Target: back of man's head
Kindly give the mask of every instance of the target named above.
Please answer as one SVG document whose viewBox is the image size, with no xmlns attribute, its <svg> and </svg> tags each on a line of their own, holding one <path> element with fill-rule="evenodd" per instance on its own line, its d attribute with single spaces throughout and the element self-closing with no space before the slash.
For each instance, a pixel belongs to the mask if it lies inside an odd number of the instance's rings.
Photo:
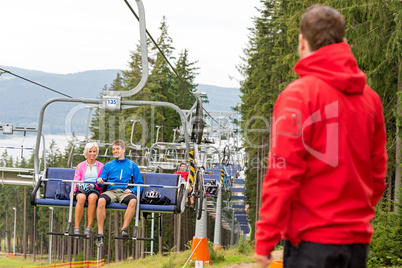
<svg viewBox="0 0 402 268">
<path fill-rule="evenodd" d="M 344 16 L 335 9 L 331 7 L 327 6 L 322 6 L 318 4 L 308 7 L 302 16 L 300 23 L 300 32 L 308 42 L 312 52 L 324 46 L 336 43 L 342 42 L 345 34 L 345 21 Z"/>
</svg>

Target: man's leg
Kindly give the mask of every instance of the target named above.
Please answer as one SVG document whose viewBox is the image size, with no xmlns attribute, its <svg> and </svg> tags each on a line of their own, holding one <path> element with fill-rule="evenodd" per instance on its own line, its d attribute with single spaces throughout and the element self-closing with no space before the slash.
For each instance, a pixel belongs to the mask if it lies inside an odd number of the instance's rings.
<svg viewBox="0 0 402 268">
<path fill-rule="evenodd" d="M 103 230 L 105 218 L 106 218 L 106 200 L 103 195 L 101 195 L 98 202 L 97 213 L 98 230 L 98 234 L 104 234 L 104 230 Z"/>
<path fill-rule="evenodd" d="M 366 266 L 369 248 L 369 245 L 367 244 L 354 244 L 350 245 L 352 253 L 351 260 L 349 264 L 348 268 L 364 268 L 368 266 Z"/>
<path fill-rule="evenodd" d="M 110 192 L 104 193 L 99 197 L 98 202 L 97 212 L 98 230 L 97 240 L 96 245 L 99 247 L 103 246 L 104 242 L 104 237 L 105 239 L 104 233 L 103 226 L 104 228 L 104 223 L 106 216 L 106 206 L 113 201 L 114 195 L 114 194 L 111 190 Z"/>
<path fill-rule="evenodd" d="M 332 244 L 324 244 L 302 241 L 298 246 L 292 246 L 290 242 L 286 241 L 284 252 L 284 268 L 302 268 L 306 267 L 323 268 L 331 268 L 335 267 L 340 268 L 366 268 L 366 262 L 368 245 L 358 246 L 359 244 L 340 245 Z"/>
<path fill-rule="evenodd" d="M 127 208 L 124 216 L 124 220 L 122 229 L 126 229 L 129 225 L 135 213 L 136 209 L 137 200 L 135 198 L 131 198 L 127 205 Z"/>
</svg>

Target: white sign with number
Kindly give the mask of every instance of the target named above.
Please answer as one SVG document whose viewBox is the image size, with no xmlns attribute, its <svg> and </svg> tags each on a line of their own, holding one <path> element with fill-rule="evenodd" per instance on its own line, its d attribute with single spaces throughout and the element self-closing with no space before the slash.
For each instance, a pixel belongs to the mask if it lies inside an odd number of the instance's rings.
<svg viewBox="0 0 402 268">
<path fill-rule="evenodd" d="M 203 261 L 195 261 L 195 268 L 202 268 L 203 266 Z"/>
</svg>

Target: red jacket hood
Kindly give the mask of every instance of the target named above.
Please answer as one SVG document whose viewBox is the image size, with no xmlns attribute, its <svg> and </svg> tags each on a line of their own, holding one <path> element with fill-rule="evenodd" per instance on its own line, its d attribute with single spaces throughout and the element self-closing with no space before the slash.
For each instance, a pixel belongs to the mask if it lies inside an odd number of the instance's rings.
<svg viewBox="0 0 402 268">
<path fill-rule="evenodd" d="M 325 46 L 317 50 L 310 55 L 298 61 L 293 70 L 301 77 L 308 76 L 313 76 L 318 78 L 346 93 L 361 93 L 364 89 L 366 82 L 366 76 L 359 68 L 350 48 L 348 44 L 344 42 Z"/>
</svg>

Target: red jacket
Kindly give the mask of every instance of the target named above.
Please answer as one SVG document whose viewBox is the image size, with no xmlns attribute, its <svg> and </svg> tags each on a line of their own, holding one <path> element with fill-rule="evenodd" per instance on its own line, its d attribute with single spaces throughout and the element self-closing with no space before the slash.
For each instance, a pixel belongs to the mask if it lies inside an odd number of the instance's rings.
<svg viewBox="0 0 402 268">
<path fill-rule="evenodd" d="M 188 177 L 189 173 L 190 172 L 184 171 L 177 171 L 175 172 L 174 173 L 174 174 L 178 174 L 187 182 Z"/>
<path fill-rule="evenodd" d="M 366 83 L 366 76 L 358 67 L 348 44 L 339 43 L 326 46 L 299 61 L 293 70 L 301 77 L 289 85 L 279 96 L 274 106 L 271 137 L 271 148 L 268 160 L 268 168 L 263 185 L 262 194 L 261 218 L 256 224 L 256 253 L 260 255 L 269 255 L 280 238 L 290 240 L 293 245 L 305 241 L 328 244 L 370 243 L 373 231 L 370 222 L 375 214 L 374 207 L 381 197 L 385 188 L 386 163 L 387 159 L 385 126 L 380 97 Z"/>
</svg>

